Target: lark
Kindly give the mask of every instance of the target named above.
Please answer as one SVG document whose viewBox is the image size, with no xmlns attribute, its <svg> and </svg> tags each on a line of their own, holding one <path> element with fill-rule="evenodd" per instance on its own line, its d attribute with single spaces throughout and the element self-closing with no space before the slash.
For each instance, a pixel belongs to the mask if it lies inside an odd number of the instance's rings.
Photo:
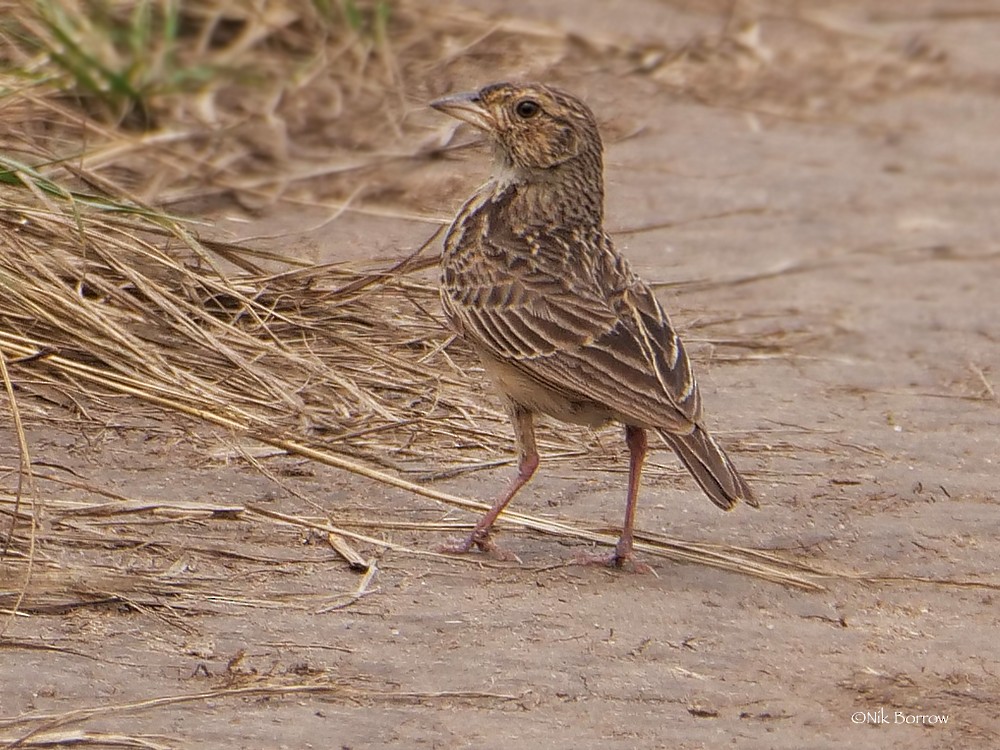
<svg viewBox="0 0 1000 750">
<path fill-rule="evenodd" d="M 633 532 L 641 472 L 648 449 L 648 432 L 655 431 L 669 444 L 712 502 L 727 511 L 741 501 L 757 507 L 753 492 L 703 423 L 701 395 L 685 348 L 649 285 L 636 275 L 604 229 L 603 145 L 594 114 L 579 98 L 544 84 L 499 83 L 437 100 L 430 105 L 483 131 L 493 145 L 493 177 L 463 205 L 446 236 L 441 261 L 441 300 L 450 325 L 476 350 L 488 376 L 508 401 L 519 457 L 517 475 L 462 543 L 448 549 L 455 552 L 481 551 L 504 555 L 490 537 L 494 522 L 539 467 L 534 418 L 540 413 L 561 421 L 597 427 L 613 421 L 623 424 L 630 460 L 623 529 L 613 553 L 599 560 L 613 566 L 633 565 Z"/>
</svg>

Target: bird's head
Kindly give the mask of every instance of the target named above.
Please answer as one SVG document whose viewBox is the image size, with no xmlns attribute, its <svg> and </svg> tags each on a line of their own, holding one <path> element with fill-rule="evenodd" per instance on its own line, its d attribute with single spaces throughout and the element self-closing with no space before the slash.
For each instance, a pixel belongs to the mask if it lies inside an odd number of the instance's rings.
<svg viewBox="0 0 1000 750">
<path fill-rule="evenodd" d="M 600 180 L 602 144 L 594 115 L 584 103 L 572 95 L 542 84 L 496 83 L 475 91 L 448 96 L 430 103 L 434 108 L 470 124 L 486 133 L 496 145 L 496 156 L 502 169 L 512 169 L 523 179 L 547 180 L 568 168 L 575 172 L 596 170 L 595 179 Z"/>
</svg>

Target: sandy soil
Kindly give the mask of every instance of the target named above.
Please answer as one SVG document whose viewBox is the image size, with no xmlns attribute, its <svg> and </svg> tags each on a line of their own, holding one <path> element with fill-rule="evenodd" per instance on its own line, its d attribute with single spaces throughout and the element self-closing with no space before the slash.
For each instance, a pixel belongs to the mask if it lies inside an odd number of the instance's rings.
<svg viewBox="0 0 1000 750">
<path fill-rule="evenodd" d="M 784 14 L 791 3 L 762 3 L 763 35 L 731 50 L 733 74 L 709 103 L 673 93 L 678 82 L 650 56 L 604 64 L 579 50 L 549 69 L 550 79 L 586 95 L 608 132 L 608 216 L 642 274 L 663 282 L 699 281 L 662 295 L 681 327 L 712 318 L 716 345 L 695 342 L 709 421 L 760 490 L 763 508 L 719 514 L 674 467 L 649 472 L 639 512 L 640 527 L 682 538 L 769 550 L 828 572 L 822 592 L 804 592 L 700 566 L 656 562 L 656 577 L 568 565 L 576 549 L 539 534 L 507 530 L 503 540 L 524 562 L 510 565 L 385 551 L 370 595 L 350 600 L 359 580 L 321 538 L 299 528 L 216 512 L 169 523 L 109 521 L 122 537 L 147 538 L 152 548 L 109 549 L 86 579 L 50 584 L 98 593 L 135 565 L 155 565 L 167 591 L 174 575 L 201 581 L 204 595 L 156 607 L 156 592 L 136 591 L 134 602 L 59 609 L 16 619 L 0 646 L 0 737 L 30 746 L 60 737 L 90 746 L 298 748 L 589 748 L 990 748 L 1000 745 L 997 463 L 1000 459 L 1000 329 L 997 325 L 1000 221 L 1000 74 L 996 54 L 1000 3 L 983 2 L 960 13 L 945 3 L 828 3 L 806 23 Z M 283 513 L 318 514 L 419 550 L 432 551 L 446 535 L 380 527 L 382 521 L 471 520 L 471 516 L 359 479 L 289 458 L 267 462 L 282 487 L 241 462 L 221 460 L 211 433 L 194 442 L 135 413 L 101 434 L 32 432 L 35 455 L 130 498 L 201 503 L 210 508 L 253 503 Z M 570 19 L 517 2 L 519 18 L 557 20 L 579 33 L 646 43 L 659 28 L 671 44 L 719 32 L 722 14 L 649 0 L 609 17 L 602 2 L 583 3 Z M 517 510 L 608 527 L 619 525 L 625 487 L 620 463 L 585 473 L 544 462 L 538 478 L 516 503 Z M 351 217 L 297 240 L 321 257 L 395 255 L 420 244 L 430 231 L 424 223 Z M 415 208 L 445 216 L 487 171 L 482 151 L 402 175 Z M 433 87 L 457 89 L 534 71 L 519 58 Z M 489 498 L 510 469 L 439 483 L 465 496 Z M 285 207 L 245 233 L 267 234 L 290 223 Z M 724 340 L 766 342 L 761 349 L 725 345 Z M 779 67 L 761 62 L 793 50 Z"/>
</svg>

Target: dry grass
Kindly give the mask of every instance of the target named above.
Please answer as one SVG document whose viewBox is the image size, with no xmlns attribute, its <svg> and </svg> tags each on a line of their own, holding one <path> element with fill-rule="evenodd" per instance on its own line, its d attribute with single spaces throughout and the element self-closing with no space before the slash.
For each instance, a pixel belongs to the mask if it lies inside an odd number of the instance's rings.
<svg viewBox="0 0 1000 750">
<path fill-rule="evenodd" d="M 145 700 L 86 707 L 60 713 L 38 713 L 11 720 L 0 720 L 0 729 L 19 730 L 18 734 L 0 735 L 0 741 L 9 747 L 95 746 L 99 747 L 174 748 L 168 737 L 126 734 L 112 734 L 79 730 L 64 730 L 60 727 L 104 717 L 118 715 L 132 716 L 142 712 L 193 703 L 262 697 L 317 695 L 329 701 L 365 702 L 383 705 L 459 700 L 480 704 L 499 704 L 518 700 L 521 695 L 476 691 L 413 691 L 373 689 L 360 680 L 331 679 L 326 676 L 308 681 L 297 680 L 281 682 L 266 677 L 250 680 L 251 684 L 236 684 L 219 689 L 162 696 Z"/>
<path fill-rule="evenodd" d="M 464 11 L 406 0 L 289 0 L 279 3 L 247 3 L 234 0 L 192 0 L 182 3 L 159 0 L 36 0 L 26 3 L 0 0 L 0 61 L 7 72 L 0 74 L 1 109 L 8 124 L 2 143 L 8 156 L 22 152 L 28 161 L 49 165 L 64 176 L 68 163 L 83 169 L 103 186 L 162 207 L 193 201 L 234 200 L 250 210 L 284 199 L 310 201 L 318 191 L 349 197 L 375 169 L 439 150 L 454 127 L 425 127 L 420 119 L 427 101 L 472 70 L 504 56 L 521 56 L 544 68 L 569 52 L 565 33 L 497 22 Z"/>
</svg>

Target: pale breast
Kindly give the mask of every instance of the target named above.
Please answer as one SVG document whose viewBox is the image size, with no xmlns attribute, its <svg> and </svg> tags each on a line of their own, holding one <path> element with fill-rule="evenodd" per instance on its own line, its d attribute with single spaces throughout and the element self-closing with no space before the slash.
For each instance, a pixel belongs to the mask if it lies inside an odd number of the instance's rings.
<svg viewBox="0 0 1000 750">
<path fill-rule="evenodd" d="M 514 366 L 497 359 L 479 349 L 479 353 L 485 371 L 491 382 L 504 394 L 521 406 L 533 412 L 542 413 L 560 421 L 592 427 L 600 427 L 617 416 L 605 406 L 586 400 L 572 399 L 541 384 Z"/>
</svg>

